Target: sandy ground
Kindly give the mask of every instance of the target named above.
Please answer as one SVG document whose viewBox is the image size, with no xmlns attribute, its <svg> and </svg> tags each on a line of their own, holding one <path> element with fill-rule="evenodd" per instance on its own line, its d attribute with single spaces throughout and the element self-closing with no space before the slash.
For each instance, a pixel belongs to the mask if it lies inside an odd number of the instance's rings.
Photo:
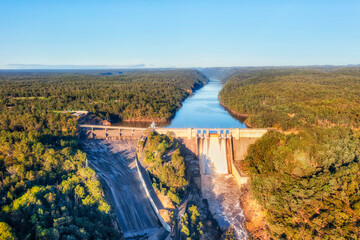
<svg viewBox="0 0 360 240">
<path fill-rule="evenodd" d="M 234 177 L 230 174 L 215 174 L 211 175 L 201 175 L 202 189 L 202 196 L 208 200 L 210 210 L 214 218 L 218 221 L 219 225 L 222 229 L 225 229 L 231 225 L 233 225 L 235 229 L 237 239 L 247 239 L 247 233 L 245 227 L 245 216 L 240 204 L 241 190 L 235 181 Z"/>
<path fill-rule="evenodd" d="M 87 154 L 88 161 L 91 166 L 99 175 L 106 184 L 105 188 L 107 189 L 106 193 L 116 215 L 121 228 L 126 238 L 130 238 L 134 236 L 144 236 L 156 235 L 164 230 L 160 224 L 142 186 L 136 169 L 135 160 L 136 141 L 120 140 L 116 141 L 96 140 L 87 139 L 82 142 L 84 150 Z"/>
</svg>

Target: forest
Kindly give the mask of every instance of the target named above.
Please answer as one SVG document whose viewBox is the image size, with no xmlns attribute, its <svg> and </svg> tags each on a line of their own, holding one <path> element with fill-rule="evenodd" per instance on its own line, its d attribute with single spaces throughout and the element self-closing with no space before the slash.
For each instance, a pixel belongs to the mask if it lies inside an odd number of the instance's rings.
<svg viewBox="0 0 360 240">
<path fill-rule="evenodd" d="M 78 73 L 69 71 L 55 72 L 0 71 L 0 109 L 7 109 L 7 112 L 19 112 L 26 114 L 40 108 L 47 112 L 71 110 L 87 110 L 101 117 L 111 121 L 128 120 L 166 121 L 172 118 L 184 99 L 194 90 L 205 84 L 208 80 L 203 74 L 195 70 L 169 70 L 165 71 L 155 70 L 141 70 L 137 71 L 120 72 L 116 74 L 104 75 L 100 72 L 88 71 Z M 0 119 L 5 126 L 9 117 L 1 111 Z"/>
<path fill-rule="evenodd" d="M 38 109 L 32 113 L 30 109 L 25 117 L 19 112 L 13 112 L 6 109 L 1 113 L 11 115 L 7 122 L 7 126 L 14 126 L 13 120 L 17 128 L 1 126 L 0 141 L 0 170 L 1 174 L 0 191 L 0 223 L 2 239 L 121 239 L 121 233 L 117 226 L 116 221 L 112 216 L 110 206 L 104 198 L 101 185 L 95 172 L 87 166 L 86 155 L 79 148 L 76 135 L 76 120 L 72 116 L 56 113 L 47 113 L 43 109 Z M 30 118 L 28 123 L 26 117 Z"/>
<path fill-rule="evenodd" d="M 96 173 L 88 165 L 85 153 L 81 151 L 77 136 L 77 119 L 67 113 L 63 113 L 64 110 L 88 110 L 102 117 L 117 119 L 148 119 L 165 120 L 170 119 L 185 97 L 208 81 L 201 73 L 191 70 L 149 71 L 133 71 L 108 74 L 97 71 L 74 72 L 70 71 L 0 71 L 0 239 L 121 239 L 122 235 L 109 205 L 104 197 L 102 186 Z M 174 182 L 166 182 L 159 174 L 159 179 L 167 184 L 174 192 L 172 199 L 178 201 L 177 190 L 188 183 L 181 176 Z M 172 162 L 182 169 L 176 170 L 184 173 L 185 169 L 183 159 L 178 151 L 172 158 Z"/>
<path fill-rule="evenodd" d="M 250 189 L 254 197 L 266 212 L 265 223 L 268 236 L 273 239 L 356 239 L 360 234 L 360 191 L 359 187 L 360 175 L 360 145 L 359 118 L 360 68 L 333 68 L 331 69 L 281 69 L 261 70 L 235 75 L 227 81 L 220 95 L 221 102 L 231 110 L 235 112 L 249 115 L 247 122 L 253 127 L 269 127 L 275 129 L 270 131 L 249 148 L 247 156 L 241 164 L 241 169 L 251 177 Z"/>
<path fill-rule="evenodd" d="M 198 209 L 196 205 L 191 205 L 187 210 L 181 219 L 181 235 L 182 239 L 187 240 L 199 240 L 204 233 L 203 232 L 203 224 L 200 219 L 200 214 Z"/>
<path fill-rule="evenodd" d="M 186 167 L 184 158 L 181 154 L 179 145 L 175 143 L 174 137 L 170 135 L 160 134 L 154 131 L 148 132 L 147 142 L 144 150 L 145 154 L 144 162 L 147 166 L 152 177 L 153 186 L 163 194 L 169 197 L 169 199 L 178 207 L 185 192 L 185 188 L 188 184 L 186 177 Z"/>
<path fill-rule="evenodd" d="M 306 68 L 304 69 L 271 69 L 252 71 L 236 75 L 230 78 L 225 84 L 219 95 L 220 102 L 235 113 L 249 115 L 245 122 L 249 125 L 263 128 L 266 127 L 275 127 L 279 129 L 286 130 L 304 128 L 312 126 L 321 126 L 328 127 L 336 125 L 346 126 L 356 128 L 360 126 L 360 98 L 358 97 L 360 93 L 360 79 L 359 68 L 331 69 L 327 69 L 328 71 Z"/>
</svg>

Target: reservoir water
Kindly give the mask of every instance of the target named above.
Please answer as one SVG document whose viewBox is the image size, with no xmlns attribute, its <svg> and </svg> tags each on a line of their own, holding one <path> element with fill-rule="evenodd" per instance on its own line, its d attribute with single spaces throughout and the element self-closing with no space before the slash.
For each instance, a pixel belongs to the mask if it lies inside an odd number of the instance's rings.
<svg viewBox="0 0 360 240">
<path fill-rule="evenodd" d="M 164 123 L 156 123 L 157 127 L 180 128 L 246 128 L 246 125 L 240 120 L 244 120 L 233 115 L 224 108 L 219 102 L 218 95 L 223 86 L 218 79 L 210 79 L 209 83 L 200 89 L 196 91 L 184 101 L 181 108 L 176 113 L 174 117 L 170 122 Z M 113 124 L 114 126 L 135 127 L 150 127 L 150 122 L 120 122 Z"/>
<path fill-rule="evenodd" d="M 171 122 L 167 127 L 172 128 L 186 128 L 190 127 L 195 128 L 246 128 L 246 125 L 237 118 L 229 113 L 219 102 L 218 95 L 222 87 L 222 85 L 219 80 L 215 79 L 211 79 L 210 82 L 200 89 L 194 92 L 194 94 L 186 99 L 183 103 L 183 106 L 179 109 L 174 118 Z"/>
</svg>

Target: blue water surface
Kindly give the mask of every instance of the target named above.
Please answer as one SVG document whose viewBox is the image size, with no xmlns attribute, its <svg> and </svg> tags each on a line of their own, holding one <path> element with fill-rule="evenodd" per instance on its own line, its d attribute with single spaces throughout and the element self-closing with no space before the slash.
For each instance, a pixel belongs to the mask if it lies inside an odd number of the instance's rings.
<svg viewBox="0 0 360 240">
<path fill-rule="evenodd" d="M 186 128 L 190 127 L 195 128 L 246 128 L 246 125 L 234 116 L 233 116 L 219 103 L 218 94 L 222 87 L 222 85 L 219 80 L 215 79 L 211 79 L 210 82 L 200 89 L 195 92 L 183 102 L 183 106 L 179 109 L 171 123 L 165 127 L 172 128 Z"/>
</svg>

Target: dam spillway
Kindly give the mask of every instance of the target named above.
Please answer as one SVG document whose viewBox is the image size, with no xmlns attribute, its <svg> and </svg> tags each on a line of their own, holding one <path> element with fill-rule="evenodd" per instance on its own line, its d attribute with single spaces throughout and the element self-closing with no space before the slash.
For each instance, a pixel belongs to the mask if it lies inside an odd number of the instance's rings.
<svg viewBox="0 0 360 240">
<path fill-rule="evenodd" d="M 221 137 L 215 133 L 210 133 L 208 138 L 201 138 L 199 141 L 199 162 L 201 174 L 205 174 L 205 175 L 217 173 L 227 173 L 229 172 L 226 155 L 226 139 Z"/>
<path fill-rule="evenodd" d="M 237 239 L 246 239 L 248 238 L 245 226 L 245 215 L 241 207 L 240 199 L 241 195 L 241 190 L 239 187 L 239 183 L 231 173 L 233 170 L 232 166 L 233 162 L 232 149 L 232 139 L 226 131 L 218 131 L 217 133 L 205 132 L 205 134 L 201 131 L 198 135 L 198 155 L 201 178 L 201 189 L 202 195 L 208 202 L 210 211 L 222 229 L 226 230 L 229 226 L 233 226 L 236 234 Z"/>
</svg>

